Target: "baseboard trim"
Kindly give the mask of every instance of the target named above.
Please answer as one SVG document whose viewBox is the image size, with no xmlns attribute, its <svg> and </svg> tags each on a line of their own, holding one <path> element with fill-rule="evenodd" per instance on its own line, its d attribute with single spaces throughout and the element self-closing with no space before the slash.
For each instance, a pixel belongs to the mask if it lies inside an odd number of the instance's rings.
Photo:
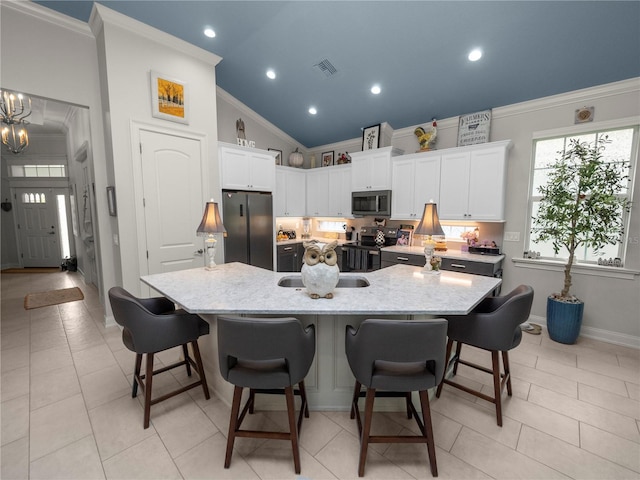
<svg viewBox="0 0 640 480">
<path fill-rule="evenodd" d="M 640 349 L 640 337 L 606 330 L 598 328 L 586 326 L 582 326 L 580 336 L 627 347 L 638 349 Z M 546 317 L 531 315 L 528 320 L 532 323 L 540 324 L 546 330 Z"/>
</svg>

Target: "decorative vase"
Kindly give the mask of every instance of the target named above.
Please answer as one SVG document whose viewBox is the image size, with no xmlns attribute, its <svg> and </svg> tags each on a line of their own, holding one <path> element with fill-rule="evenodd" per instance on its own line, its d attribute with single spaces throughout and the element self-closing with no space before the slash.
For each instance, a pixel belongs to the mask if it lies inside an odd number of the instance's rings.
<svg viewBox="0 0 640 480">
<path fill-rule="evenodd" d="M 289 156 L 289 166 L 298 168 L 302 166 L 304 162 L 304 158 L 302 154 L 298 151 L 297 147 L 294 152 L 292 152 Z"/>
<path fill-rule="evenodd" d="M 549 297 L 547 300 L 547 328 L 550 338 L 555 341 L 560 343 L 569 344 L 575 343 L 579 335 L 583 318 L 584 302 L 575 303 L 562 301 Z"/>
</svg>

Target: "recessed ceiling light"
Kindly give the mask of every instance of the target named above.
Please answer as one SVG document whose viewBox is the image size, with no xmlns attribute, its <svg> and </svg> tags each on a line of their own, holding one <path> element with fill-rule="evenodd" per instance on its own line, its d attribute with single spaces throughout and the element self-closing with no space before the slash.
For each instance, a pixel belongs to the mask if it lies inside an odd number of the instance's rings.
<svg viewBox="0 0 640 480">
<path fill-rule="evenodd" d="M 214 38 L 216 35 L 215 31 L 210 27 L 206 27 L 204 31 L 204 35 L 210 38 Z"/>
<path fill-rule="evenodd" d="M 482 57 L 482 50 L 478 49 L 474 49 L 469 53 L 468 57 L 469 61 L 474 61 L 474 62 L 478 60 Z"/>
<path fill-rule="evenodd" d="M 371 93 L 376 95 L 381 93 L 381 89 L 379 85 L 375 85 L 371 87 Z"/>
<path fill-rule="evenodd" d="M 314 107 L 310 107 L 308 110 L 308 112 L 312 115 L 316 115 L 317 113 L 317 109 Z"/>
<path fill-rule="evenodd" d="M 272 69 L 268 69 L 266 72 L 266 76 L 270 79 L 274 79 L 276 78 L 276 74 L 274 70 Z"/>
</svg>

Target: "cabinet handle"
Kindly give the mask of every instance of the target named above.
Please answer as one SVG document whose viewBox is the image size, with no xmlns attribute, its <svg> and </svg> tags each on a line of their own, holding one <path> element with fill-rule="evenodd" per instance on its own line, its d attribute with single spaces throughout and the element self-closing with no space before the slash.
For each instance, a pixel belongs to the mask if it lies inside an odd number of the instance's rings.
<svg viewBox="0 0 640 480">
<path fill-rule="evenodd" d="M 397 257 L 397 260 L 402 261 L 409 261 L 409 258 L 405 257 Z"/>
<path fill-rule="evenodd" d="M 284 251 L 288 251 L 293 250 L 293 247 L 284 247 L 283 249 Z"/>
<path fill-rule="evenodd" d="M 455 264 L 453 263 L 452 262 L 451 267 L 457 268 L 466 269 L 466 265 L 459 264 Z"/>
</svg>

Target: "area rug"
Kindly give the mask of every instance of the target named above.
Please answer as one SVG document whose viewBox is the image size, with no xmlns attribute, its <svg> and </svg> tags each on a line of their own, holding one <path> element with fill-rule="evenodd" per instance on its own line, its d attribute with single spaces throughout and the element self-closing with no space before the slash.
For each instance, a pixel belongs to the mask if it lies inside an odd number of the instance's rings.
<svg viewBox="0 0 640 480">
<path fill-rule="evenodd" d="M 26 295 L 24 301 L 24 307 L 26 310 L 75 301 L 84 299 L 84 296 L 79 287 L 73 287 L 69 288 L 44 292 L 32 293 Z"/>
<path fill-rule="evenodd" d="M 10 273 L 55 273 L 61 271 L 59 267 L 50 267 L 46 268 L 32 267 L 27 268 L 10 268 L 0 271 L 1 274 Z"/>
</svg>

